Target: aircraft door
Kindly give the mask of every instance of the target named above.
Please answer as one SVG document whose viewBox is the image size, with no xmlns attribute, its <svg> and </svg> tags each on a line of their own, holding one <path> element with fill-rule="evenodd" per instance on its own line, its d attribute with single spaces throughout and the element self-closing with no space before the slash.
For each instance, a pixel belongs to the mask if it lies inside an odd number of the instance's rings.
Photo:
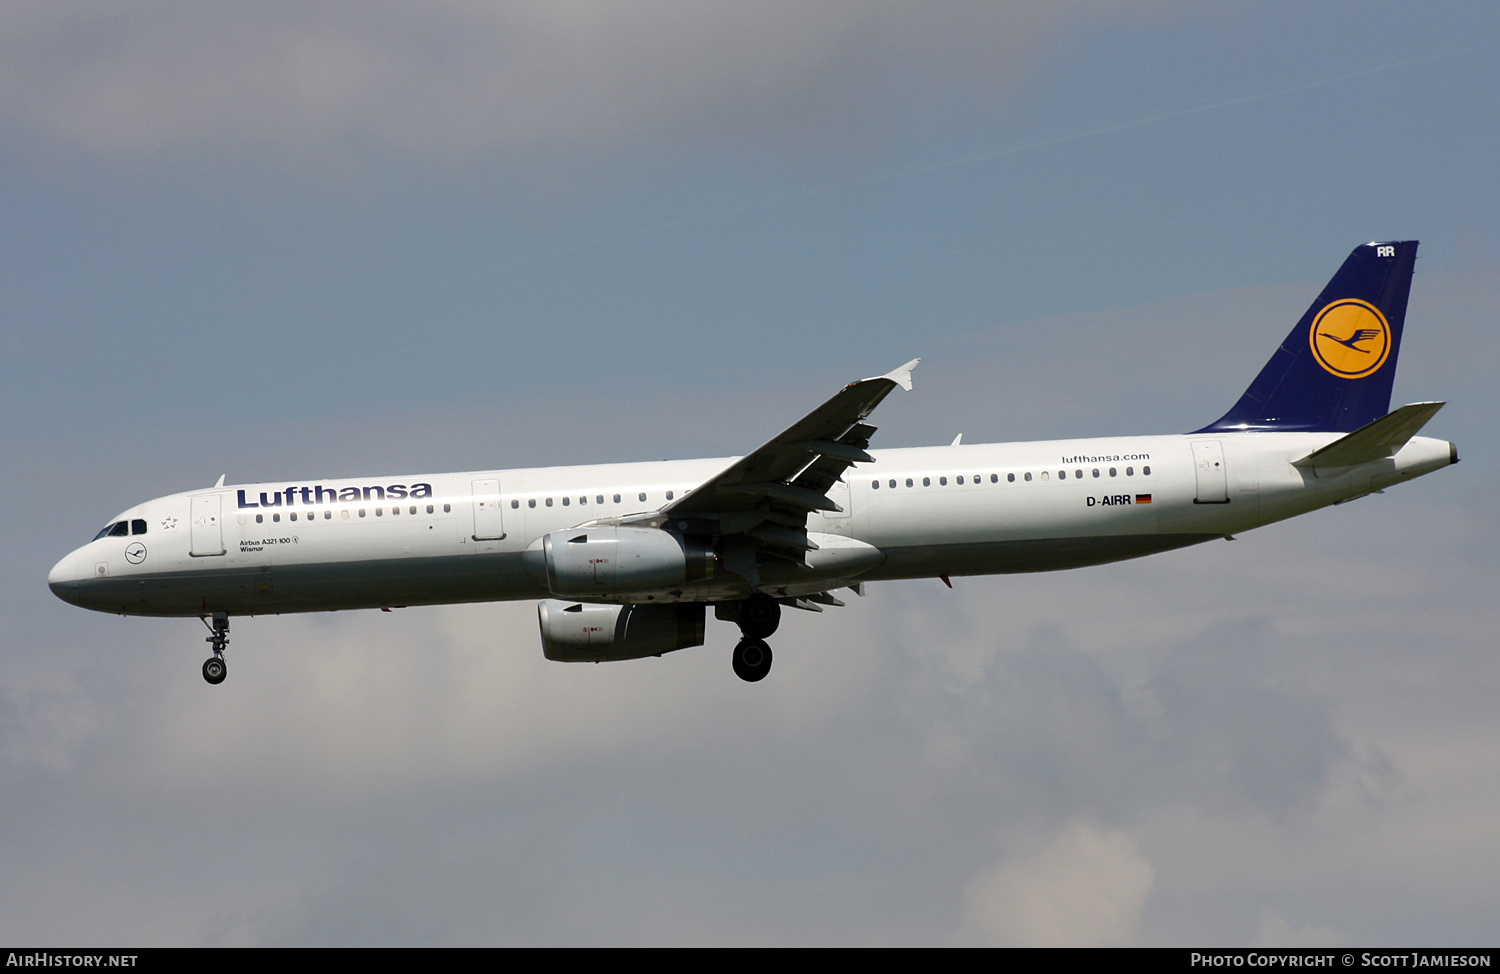
<svg viewBox="0 0 1500 974">
<path fill-rule="evenodd" d="M 498 479 L 472 481 L 474 529 L 472 537 L 475 541 L 494 540 L 503 540 L 506 536 L 503 526 L 502 503 L 500 495 L 500 483 Z"/>
<path fill-rule="evenodd" d="M 207 494 L 191 496 L 190 554 L 196 557 L 224 555 L 226 550 L 223 544 L 221 506 L 222 494 Z"/>
<path fill-rule="evenodd" d="M 1196 486 L 1195 504 L 1221 504 L 1230 502 L 1227 493 L 1227 479 L 1222 442 L 1217 439 L 1191 442 L 1195 466 Z"/>
</svg>

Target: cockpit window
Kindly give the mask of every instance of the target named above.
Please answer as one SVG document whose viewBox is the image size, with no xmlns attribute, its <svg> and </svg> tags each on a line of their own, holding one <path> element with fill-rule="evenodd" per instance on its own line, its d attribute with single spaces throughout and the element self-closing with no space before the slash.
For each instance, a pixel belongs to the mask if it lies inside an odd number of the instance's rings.
<svg viewBox="0 0 1500 974">
<path fill-rule="evenodd" d="M 120 521 L 107 525 L 96 534 L 93 540 L 97 540 L 106 537 L 118 537 L 127 536 L 129 533 L 130 522 L 126 521 Z M 144 534 L 144 522 L 142 522 L 143 527 L 142 532 Z"/>
<path fill-rule="evenodd" d="M 147 522 L 143 519 L 135 519 L 131 521 L 131 535 L 142 535 L 147 533 Z"/>
</svg>

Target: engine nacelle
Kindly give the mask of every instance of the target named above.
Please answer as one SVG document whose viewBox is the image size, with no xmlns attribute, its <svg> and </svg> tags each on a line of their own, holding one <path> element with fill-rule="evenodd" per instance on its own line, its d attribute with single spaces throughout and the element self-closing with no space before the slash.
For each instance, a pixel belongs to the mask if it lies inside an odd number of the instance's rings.
<svg viewBox="0 0 1500 974">
<path fill-rule="evenodd" d="M 550 532 L 525 552 L 524 563 L 528 573 L 555 595 L 579 598 L 612 598 L 621 596 L 658 594 L 711 576 L 714 564 L 714 555 L 706 540 L 701 542 L 656 528 L 605 525 Z"/>
<path fill-rule="evenodd" d="M 544 656 L 549 660 L 572 662 L 604 662 L 658 656 L 670 651 L 704 644 L 705 606 L 700 603 L 686 603 L 647 605 L 614 605 L 579 603 L 548 599 L 537 604 Z"/>
</svg>

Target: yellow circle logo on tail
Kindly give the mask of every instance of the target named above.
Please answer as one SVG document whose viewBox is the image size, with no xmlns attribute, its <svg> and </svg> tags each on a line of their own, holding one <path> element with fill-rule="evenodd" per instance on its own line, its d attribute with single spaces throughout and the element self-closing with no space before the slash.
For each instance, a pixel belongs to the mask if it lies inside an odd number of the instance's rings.
<svg viewBox="0 0 1500 974">
<path fill-rule="evenodd" d="M 1391 343 L 1390 326 L 1378 308 L 1361 300 L 1349 298 L 1336 301 L 1323 308 L 1314 319 L 1309 336 L 1312 351 L 1319 364 L 1328 372 L 1341 378 L 1356 379 L 1371 375 L 1383 365 L 1388 356 Z"/>
</svg>

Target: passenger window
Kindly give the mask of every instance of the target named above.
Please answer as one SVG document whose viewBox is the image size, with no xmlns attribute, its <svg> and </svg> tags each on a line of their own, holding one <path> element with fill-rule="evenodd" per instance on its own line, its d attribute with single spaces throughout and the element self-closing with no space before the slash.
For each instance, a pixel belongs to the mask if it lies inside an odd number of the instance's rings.
<svg viewBox="0 0 1500 974">
<path fill-rule="evenodd" d="M 143 519 L 136 519 L 131 521 L 131 533 L 134 535 L 142 535 L 147 533 L 147 522 Z"/>
<path fill-rule="evenodd" d="M 596 503 L 599 505 L 603 505 L 605 502 L 604 495 L 596 495 Z"/>
<path fill-rule="evenodd" d="M 280 522 L 280 517 L 279 513 L 273 513 L 272 518 L 273 522 Z"/>
<path fill-rule="evenodd" d="M 1133 467 L 1128 466 L 1125 472 L 1127 477 L 1133 476 L 1134 472 Z"/>
<path fill-rule="evenodd" d="M 674 497 L 673 491 L 669 490 L 665 493 L 666 500 L 671 501 Z"/>
<path fill-rule="evenodd" d="M 923 477 L 922 482 L 924 487 L 929 487 L 931 484 L 930 477 Z"/>
<path fill-rule="evenodd" d="M 332 517 L 332 513 L 331 510 L 324 510 L 324 519 L 329 521 Z"/>
<path fill-rule="evenodd" d="M 570 506 L 570 498 L 566 496 L 562 498 L 562 506 Z M 550 506 L 550 498 L 548 502 Z"/>
<path fill-rule="evenodd" d="M 297 521 L 298 517 L 297 513 L 293 512 L 288 516 L 291 521 Z"/>
<path fill-rule="evenodd" d="M 536 506 L 536 501 L 533 497 L 532 499 L 528 499 L 528 507 L 534 509 Z"/>
<path fill-rule="evenodd" d="M 580 496 L 579 502 L 581 506 L 586 506 L 587 502 L 586 496 Z"/>
<path fill-rule="evenodd" d="M 1142 469 L 1142 476 L 1149 476 L 1151 473 L 1151 469 L 1149 465 L 1145 465 Z"/>
<path fill-rule="evenodd" d="M 451 513 L 451 505 L 446 502 L 443 506 L 444 513 Z"/>
<path fill-rule="evenodd" d="M 897 480 L 891 479 L 888 483 L 889 488 L 894 489 L 897 487 Z"/>
<path fill-rule="evenodd" d="M 877 489 L 878 491 L 880 485 L 878 480 L 872 481 L 872 489 Z"/>
<path fill-rule="evenodd" d="M 383 517 L 383 507 L 377 507 L 375 510 L 375 516 L 379 517 Z"/>
<path fill-rule="evenodd" d="M 1010 472 L 1007 476 L 1007 481 L 1011 483 L 1015 482 L 1015 474 Z M 995 475 L 992 475 L 992 482 L 996 479 Z"/>
<path fill-rule="evenodd" d="M 256 514 L 256 523 L 263 523 L 263 514 Z"/>
<path fill-rule="evenodd" d="M 549 497 L 545 499 L 545 506 L 549 507 L 553 507 L 553 498 Z"/>
<path fill-rule="evenodd" d="M 1043 471 L 1040 476 L 1041 480 L 1045 481 L 1049 479 L 1049 475 L 1047 471 Z"/>
<path fill-rule="evenodd" d="M 641 502 L 645 502 L 647 498 L 647 494 L 643 492 L 639 494 L 639 499 Z"/>
<path fill-rule="evenodd" d="M 366 509 L 358 509 L 358 517 L 362 518 L 366 517 Z"/>
<path fill-rule="evenodd" d="M 349 511 L 346 509 L 341 510 L 341 519 L 348 519 L 349 515 Z"/>
<path fill-rule="evenodd" d="M 613 503 L 617 504 L 621 503 L 621 495 L 617 493 L 613 495 Z"/>
<path fill-rule="evenodd" d="M 944 476 L 939 478 L 939 486 L 947 486 L 947 480 L 946 476 Z"/>
<path fill-rule="evenodd" d="M 519 508 L 519 500 L 512 500 L 510 505 L 513 510 Z M 429 504 L 428 509 L 428 513 L 432 513 L 432 508 Z"/>
<path fill-rule="evenodd" d="M 1117 472 L 1116 468 L 1111 467 L 1108 472 L 1110 477 L 1112 478 L 1117 476 Z"/>
</svg>

